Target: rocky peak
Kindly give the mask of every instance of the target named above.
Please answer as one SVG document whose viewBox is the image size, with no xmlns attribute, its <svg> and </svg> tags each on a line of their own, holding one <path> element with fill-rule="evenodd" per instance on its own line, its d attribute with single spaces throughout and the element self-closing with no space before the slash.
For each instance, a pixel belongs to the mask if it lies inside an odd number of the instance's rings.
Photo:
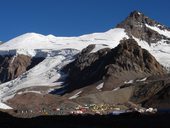
<svg viewBox="0 0 170 128">
<path fill-rule="evenodd" d="M 94 53 L 89 53 L 93 48 L 93 46 L 89 46 L 82 51 L 77 57 L 76 60 L 67 66 L 66 66 L 69 73 L 68 80 L 69 86 L 68 87 L 70 91 L 76 89 L 89 85 L 90 85 L 102 80 L 105 84 L 103 89 L 110 90 L 111 90 L 118 86 L 120 86 L 124 81 L 129 80 L 146 77 L 152 75 L 160 75 L 166 73 L 165 69 L 161 66 L 151 54 L 146 50 L 141 48 L 134 39 L 129 39 L 127 40 L 122 40 L 120 44 L 115 48 L 111 49 L 102 49 Z"/>
<path fill-rule="evenodd" d="M 170 38 L 166 37 L 167 36 L 162 35 L 156 31 L 152 30 L 151 28 L 147 27 L 147 25 L 152 27 L 156 27 L 160 29 L 161 30 L 165 30 L 170 31 L 170 29 L 167 27 L 150 18 L 146 16 L 142 13 L 137 11 L 134 11 L 130 13 L 130 14 L 126 19 L 116 26 L 118 28 L 124 28 L 129 36 L 131 37 L 135 37 L 139 39 L 143 40 L 149 43 L 149 44 L 158 42 L 159 41 L 163 39 L 168 41 L 169 42 L 170 42 Z"/>
<path fill-rule="evenodd" d="M 121 70 L 131 70 L 137 72 L 139 71 L 147 73 L 156 74 L 162 74 L 164 73 L 164 69 L 157 61 L 147 50 L 140 47 L 137 42 L 133 39 L 129 39 L 125 40 L 122 40 L 118 46 L 116 48 L 112 49 L 112 58 L 110 63 L 113 65 L 113 64 L 121 68 Z"/>
<path fill-rule="evenodd" d="M 169 29 L 169 28 L 165 26 L 150 18 L 146 16 L 142 13 L 138 11 L 134 11 L 130 13 L 130 14 L 124 21 L 117 25 L 117 27 L 125 27 L 132 26 L 141 25 L 145 26 L 145 24 L 152 26 L 157 26 L 161 29 Z"/>
</svg>

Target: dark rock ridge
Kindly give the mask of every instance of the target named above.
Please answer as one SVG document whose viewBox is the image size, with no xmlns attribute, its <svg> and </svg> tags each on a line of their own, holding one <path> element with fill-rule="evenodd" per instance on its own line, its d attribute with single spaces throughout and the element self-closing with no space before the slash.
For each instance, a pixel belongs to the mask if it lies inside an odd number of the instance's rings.
<svg viewBox="0 0 170 128">
<path fill-rule="evenodd" d="M 11 80 L 14 79 L 20 75 L 33 67 L 42 61 L 45 58 L 34 58 L 24 55 L 18 55 L 14 56 L 0 56 L 0 83 L 3 83 Z"/>
<path fill-rule="evenodd" d="M 154 77 L 151 78 L 151 80 L 155 80 L 155 78 L 158 82 L 159 79 L 163 79 L 160 83 L 162 83 L 162 86 L 160 87 L 164 87 L 154 95 L 145 101 L 143 104 L 144 107 L 152 107 L 160 109 L 169 109 L 170 107 L 170 99 L 169 101 L 170 97 L 170 74 L 166 74 L 168 75 L 165 75 L 161 77 L 159 75 L 159 78 L 157 76 L 156 78 Z"/>
<path fill-rule="evenodd" d="M 170 107 L 170 99 L 169 101 L 170 97 L 170 83 L 169 86 L 163 89 L 158 93 L 146 101 L 143 106 L 146 107 L 152 107 L 162 109 L 169 109 Z"/>
<path fill-rule="evenodd" d="M 75 61 L 65 67 L 69 73 L 69 75 L 67 81 L 69 90 L 73 90 L 79 88 L 92 84 L 100 80 L 104 81 L 104 86 L 103 90 L 110 90 L 116 88 L 116 87 L 121 85 L 125 81 L 141 78 L 153 75 L 161 75 L 165 73 L 166 73 L 166 71 L 147 50 L 141 48 L 134 39 L 129 39 L 125 40 L 122 40 L 120 44 L 116 47 L 112 49 L 107 48 L 103 49 L 100 50 L 94 53 L 90 53 L 91 51 L 95 46 L 91 45 L 84 49 L 77 57 Z"/>
<path fill-rule="evenodd" d="M 170 31 L 170 29 L 167 27 L 159 23 L 152 19 L 151 19 L 143 14 L 137 11 L 135 11 L 131 13 L 126 19 L 116 26 L 118 28 L 124 28 L 128 34 L 129 36 L 133 36 L 139 39 L 144 40 L 150 44 L 153 43 L 155 43 L 163 39 L 168 41 L 165 42 L 170 43 L 170 38 L 166 37 L 163 35 L 162 35 L 146 26 L 146 24 L 153 27 L 155 26 L 162 30 L 166 30 Z"/>
<path fill-rule="evenodd" d="M 76 60 L 65 67 L 69 72 L 69 74 L 68 81 L 70 85 L 75 85 L 73 86 L 69 86 L 68 85 L 69 89 L 73 90 L 77 88 L 83 87 L 83 86 L 91 84 L 101 79 L 102 79 L 104 72 L 105 65 L 107 65 L 107 61 L 109 56 L 109 54 L 111 51 L 111 49 L 107 48 L 106 49 L 102 49 L 95 53 L 90 53 L 93 49 L 96 46 L 94 45 L 89 45 L 87 48 L 83 49 L 81 53 L 77 56 Z"/>
</svg>

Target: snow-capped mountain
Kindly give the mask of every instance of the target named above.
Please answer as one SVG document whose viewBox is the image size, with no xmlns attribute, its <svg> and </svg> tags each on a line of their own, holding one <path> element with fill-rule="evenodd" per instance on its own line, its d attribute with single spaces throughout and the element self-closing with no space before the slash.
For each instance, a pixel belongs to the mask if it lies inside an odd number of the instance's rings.
<svg viewBox="0 0 170 128">
<path fill-rule="evenodd" d="M 47 91 L 44 92 L 48 94 L 48 90 L 52 90 L 54 88 L 61 88 L 62 83 L 64 83 L 67 75 L 69 75 L 64 72 L 60 70 L 64 67 L 73 61 L 77 58 L 78 53 L 83 52 L 82 50 L 88 46 L 94 44 L 94 46 L 89 54 L 97 53 L 101 49 L 109 48 L 111 49 L 116 47 L 122 40 L 129 39 L 133 39 L 143 48 L 147 50 L 157 59 L 159 63 L 166 67 L 167 69 L 170 68 L 170 29 L 167 27 L 147 17 L 143 14 L 136 11 L 134 11 L 122 22 L 115 28 L 102 33 L 96 33 L 84 35 L 77 37 L 57 37 L 53 35 L 43 35 L 35 33 L 27 33 L 25 34 L 10 40 L 0 46 L 0 55 L 3 61 L 6 60 L 6 56 L 12 56 L 13 59 L 8 62 L 10 63 L 14 63 L 15 59 L 18 55 L 22 55 L 27 56 L 34 59 L 39 58 L 43 58 L 43 60 L 39 63 L 34 64 L 34 66 L 23 73 L 18 75 L 17 78 L 11 80 L 7 82 L 0 84 L 0 101 L 4 102 L 19 93 L 23 92 L 27 89 L 31 91 L 35 91 L 33 89 L 37 87 L 48 87 Z M 1 103 L 0 108 L 4 108 L 5 104 Z M 21 62 L 17 61 L 15 65 Z M 41 90 L 37 92 L 42 93 Z"/>
<path fill-rule="evenodd" d="M 106 32 L 102 33 L 95 33 L 78 37 L 56 37 L 52 35 L 49 35 L 45 36 L 40 34 L 32 33 L 28 33 L 15 38 L 1 45 L 0 50 L 0 55 L 12 54 L 12 55 L 17 53 L 18 54 L 22 54 L 30 56 L 44 56 L 44 53 L 49 53 L 53 50 L 70 49 L 74 49 L 81 50 L 86 47 L 90 44 L 96 44 L 101 45 L 101 49 L 103 44 L 107 45 L 109 47 L 115 47 L 121 39 L 125 37 L 128 38 L 128 37 L 124 31 L 124 29 L 118 28 L 114 29 L 112 29 Z"/>
<path fill-rule="evenodd" d="M 16 56 L 21 54 L 23 55 L 32 57 L 37 58 L 42 57 L 46 58 L 40 63 L 28 71 L 19 76 L 15 79 L 0 85 L 1 88 L 0 93 L 1 100 L 7 100 L 9 96 L 10 97 L 14 95 L 20 90 L 36 86 L 60 86 L 63 81 L 60 81 L 67 75 L 60 72 L 61 68 L 70 62 L 74 60 L 74 56 L 84 48 L 88 46 L 90 44 L 96 44 L 96 48 L 92 51 L 95 52 L 100 49 L 104 48 L 109 47 L 111 48 L 116 46 L 123 37 L 128 38 L 128 37 L 124 31 L 124 29 L 116 28 L 117 29 L 112 29 L 104 33 L 95 33 L 78 37 L 56 37 L 52 35 L 50 35 L 46 36 L 34 33 L 28 33 L 15 38 L 3 44 L 0 48 L 0 55 L 3 56 L 9 56 L 7 55 Z"/>
</svg>

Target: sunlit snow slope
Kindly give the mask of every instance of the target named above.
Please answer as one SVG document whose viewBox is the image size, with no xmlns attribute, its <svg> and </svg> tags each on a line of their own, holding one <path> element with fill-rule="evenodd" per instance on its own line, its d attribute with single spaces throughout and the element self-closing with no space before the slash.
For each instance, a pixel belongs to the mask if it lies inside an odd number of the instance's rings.
<svg viewBox="0 0 170 128">
<path fill-rule="evenodd" d="M 128 37 L 124 31 L 124 29 L 116 28 L 117 29 L 112 29 L 106 32 L 102 33 L 95 33 L 87 35 L 85 35 L 77 37 L 56 37 L 52 35 L 45 36 L 40 34 L 32 33 L 28 33 L 15 38 L 5 43 L 0 46 L 0 55 L 13 54 L 22 54 L 32 56 L 42 56 L 47 55 L 43 53 L 48 53 L 52 51 L 50 50 L 57 50 L 70 48 L 68 49 L 74 49 L 81 50 L 90 44 L 105 44 L 109 46 L 107 47 L 115 47 L 119 42 L 119 41 L 125 37 Z"/>
</svg>

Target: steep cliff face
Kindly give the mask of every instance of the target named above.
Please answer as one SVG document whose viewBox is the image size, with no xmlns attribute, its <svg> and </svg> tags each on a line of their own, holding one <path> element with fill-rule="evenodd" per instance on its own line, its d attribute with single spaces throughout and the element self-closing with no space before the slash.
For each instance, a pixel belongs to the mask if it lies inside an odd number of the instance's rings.
<svg viewBox="0 0 170 128">
<path fill-rule="evenodd" d="M 149 43 L 149 44 L 159 42 L 157 41 L 163 40 L 167 40 L 168 43 L 170 43 L 170 38 L 167 37 L 161 34 L 156 31 L 153 30 L 149 27 L 147 26 L 155 27 L 159 28 L 161 30 L 165 30 L 170 31 L 170 29 L 152 19 L 151 19 L 143 14 L 138 12 L 139 11 L 135 11 L 131 13 L 126 19 L 116 26 L 118 28 L 124 28 L 128 34 L 129 36 L 133 36 L 137 38 L 145 41 Z"/>
<path fill-rule="evenodd" d="M 11 80 L 17 77 L 31 68 L 43 60 L 43 58 L 32 58 L 28 56 L 22 55 L 18 55 L 14 56 L 0 56 L 0 82 L 3 83 Z"/>
<path fill-rule="evenodd" d="M 127 39 L 129 40 L 122 40 L 121 42 L 116 48 L 112 49 L 107 48 L 99 50 L 100 51 L 94 52 L 96 53 L 91 52 L 95 46 L 89 46 L 85 49 L 77 56 L 76 60 L 67 66 L 67 70 L 69 71 L 68 83 L 70 84 L 70 89 L 80 88 L 87 85 L 92 84 L 100 80 L 103 80 L 105 84 L 103 89 L 109 90 L 121 85 L 123 81 L 131 80 L 148 76 L 153 75 L 161 75 L 167 72 L 165 70 L 156 60 L 147 50 L 143 49 L 138 45 L 136 41 L 132 39 Z"/>
</svg>

